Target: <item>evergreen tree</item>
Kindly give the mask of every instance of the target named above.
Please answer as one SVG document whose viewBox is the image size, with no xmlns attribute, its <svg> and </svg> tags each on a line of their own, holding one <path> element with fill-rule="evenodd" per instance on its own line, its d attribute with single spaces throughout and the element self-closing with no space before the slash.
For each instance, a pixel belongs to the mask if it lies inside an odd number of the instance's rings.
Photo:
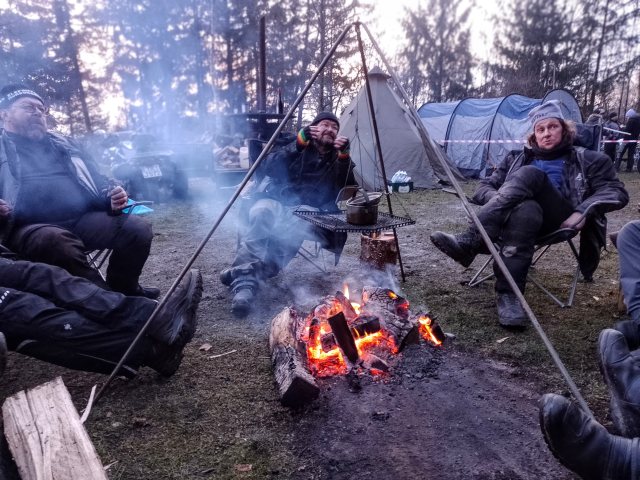
<svg viewBox="0 0 640 480">
<path fill-rule="evenodd" d="M 498 22 L 500 35 L 495 42 L 495 49 L 498 54 L 498 61 L 492 65 L 494 76 L 493 92 L 498 95 L 506 95 L 512 93 L 518 93 L 539 99 L 549 90 L 558 85 L 569 86 L 573 75 L 578 67 L 575 58 L 571 53 L 572 26 L 564 7 L 555 0 L 531 0 L 527 2 L 513 2 Z"/>
<path fill-rule="evenodd" d="M 412 9 L 405 8 L 406 16 L 402 23 L 407 41 L 399 56 L 402 67 L 402 75 L 407 87 L 407 91 L 415 103 L 419 103 L 420 97 L 425 94 L 429 101 L 438 102 L 459 99 L 467 95 L 472 86 L 472 70 L 473 62 L 469 48 L 470 34 L 467 24 L 472 6 L 461 0 L 429 0 Z"/>
</svg>

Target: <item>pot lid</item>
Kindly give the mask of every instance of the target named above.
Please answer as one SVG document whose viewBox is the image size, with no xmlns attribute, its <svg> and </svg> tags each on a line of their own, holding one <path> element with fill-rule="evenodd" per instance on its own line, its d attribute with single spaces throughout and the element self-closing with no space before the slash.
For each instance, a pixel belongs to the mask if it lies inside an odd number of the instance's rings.
<svg viewBox="0 0 640 480">
<path fill-rule="evenodd" d="M 369 206 L 378 205 L 381 198 L 383 194 L 382 192 L 367 192 L 363 190 L 359 190 L 352 198 L 347 201 L 347 206 Z"/>
</svg>

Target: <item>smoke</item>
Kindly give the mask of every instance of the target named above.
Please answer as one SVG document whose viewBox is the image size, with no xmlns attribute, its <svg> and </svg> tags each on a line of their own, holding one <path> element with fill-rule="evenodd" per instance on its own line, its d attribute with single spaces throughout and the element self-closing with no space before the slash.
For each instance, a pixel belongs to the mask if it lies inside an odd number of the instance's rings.
<svg viewBox="0 0 640 480">
<path fill-rule="evenodd" d="M 343 293 L 345 285 L 348 289 L 351 301 L 360 302 L 363 288 L 369 286 L 389 289 L 400 295 L 401 291 L 397 278 L 398 270 L 397 265 L 387 264 L 382 271 L 362 262 L 352 254 L 344 253 L 340 260 L 339 264 L 325 274 L 310 266 L 306 267 L 302 276 L 298 275 L 288 281 L 293 304 L 305 310 L 313 308 L 324 295 L 332 295 L 339 291 Z M 301 270 L 299 262 L 296 270 Z"/>
</svg>

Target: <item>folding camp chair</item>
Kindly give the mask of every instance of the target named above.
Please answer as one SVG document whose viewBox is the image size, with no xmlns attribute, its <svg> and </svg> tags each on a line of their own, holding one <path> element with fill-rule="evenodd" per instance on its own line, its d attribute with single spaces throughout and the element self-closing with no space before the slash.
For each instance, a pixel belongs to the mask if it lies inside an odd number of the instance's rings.
<svg viewBox="0 0 640 480">
<path fill-rule="evenodd" d="M 562 308 L 571 307 L 573 303 L 579 277 L 581 272 L 579 262 L 579 251 L 574 242 L 574 238 L 578 235 L 579 231 L 571 228 L 562 228 L 536 239 L 534 256 L 527 277 L 530 282 L 538 288 Z M 534 268 L 538 262 L 552 246 L 560 244 L 566 244 L 570 250 L 576 264 L 573 276 L 573 280 L 567 295 L 567 300 L 563 301 L 546 288 L 536 276 Z M 493 262 L 493 258 L 491 255 L 473 276 L 468 283 L 469 286 L 476 286 L 493 277 L 493 272 L 489 273 L 484 273 Z M 613 206 L 619 205 L 619 202 L 612 202 L 601 201 L 592 203 L 589 207 L 583 214 L 585 218 L 591 209 L 604 205 Z"/>
<path fill-rule="evenodd" d="M 575 245 L 573 239 L 580 231 L 569 228 L 562 228 L 541 237 L 536 240 L 535 251 L 531 266 L 526 279 L 542 291 L 558 305 L 563 308 L 572 306 L 580 274 L 579 259 L 579 252 Z M 571 285 L 567 296 L 567 300 L 563 301 L 545 287 L 538 278 L 536 278 L 534 267 L 538 262 L 551 247 L 563 243 L 567 244 L 575 260 L 576 264 Z M 485 273 L 488 267 L 492 266 L 494 257 L 490 256 L 473 276 L 468 283 L 469 286 L 476 286 L 489 279 L 494 277 L 494 273 Z"/>
<path fill-rule="evenodd" d="M 304 259 L 320 271 L 327 274 L 327 268 L 323 249 L 319 241 L 310 239 L 304 241 L 310 244 L 309 248 L 305 247 L 304 242 L 298 251 L 297 255 Z M 339 209 L 343 209 L 343 203 L 353 197 L 353 196 L 358 190 L 358 186 L 346 186 L 341 189 L 338 194 L 335 201 L 336 205 Z M 341 254 L 335 253 L 334 265 L 337 265 Z"/>
</svg>

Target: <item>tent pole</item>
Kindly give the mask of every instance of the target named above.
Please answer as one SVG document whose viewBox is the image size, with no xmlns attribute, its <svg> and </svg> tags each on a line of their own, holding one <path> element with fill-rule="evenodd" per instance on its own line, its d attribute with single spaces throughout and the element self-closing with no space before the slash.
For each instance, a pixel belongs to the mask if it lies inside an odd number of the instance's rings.
<svg viewBox="0 0 640 480">
<path fill-rule="evenodd" d="M 506 266 L 498 253 L 496 248 L 476 214 L 470 205 L 459 183 L 455 178 L 446 158 L 439 155 L 437 157 L 448 176 L 464 208 L 481 234 L 487 248 L 509 284 L 512 291 L 517 297 L 524 310 L 548 351 L 556 366 L 559 370 L 577 402 L 586 414 L 593 418 L 593 414 L 559 356 L 555 348 L 546 335 L 540 324 Z M 414 121 L 417 121 L 418 129 L 424 133 L 424 126 L 404 89 L 377 43 L 365 25 L 363 25 L 375 49 L 381 58 L 389 73 L 392 77 L 404 100 L 414 117 Z"/>
<path fill-rule="evenodd" d="M 363 46 L 360 31 L 360 23 L 356 21 L 356 31 L 358 43 L 358 47 L 360 52 L 365 80 L 368 104 L 371 117 L 377 152 L 380 159 L 381 172 L 383 177 L 383 187 L 386 192 L 387 188 L 387 178 L 383 158 L 376 116 L 374 107 L 369 79 L 369 74 L 365 58 Z M 400 252 L 400 247 L 396 228 L 392 228 L 394 239 L 398 256 L 398 260 L 401 273 L 402 281 L 405 283 L 406 279 Z M 393 215 L 393 213 L 390 195 L 386 194 L 387 203 L 390 215 Z"/>
<path fill-rule="evenodd" d="M 294 102 L 263 149 L 261 153 L 251 167 L 218 217 L 214 224 L 205 237 L 200 243 L 179 274 L 140 330 L 115 367 L 110 375 L 95 396 L 94 404 L 100 399 L 146 331 L 178 286 L 210 239 L 249 181 L 258 167 L 274 145 L 276 139 L 307 93 L 351 28 L 353 23 L 346 26 L 339 36 L 314 73 Z"/>
</svg>

